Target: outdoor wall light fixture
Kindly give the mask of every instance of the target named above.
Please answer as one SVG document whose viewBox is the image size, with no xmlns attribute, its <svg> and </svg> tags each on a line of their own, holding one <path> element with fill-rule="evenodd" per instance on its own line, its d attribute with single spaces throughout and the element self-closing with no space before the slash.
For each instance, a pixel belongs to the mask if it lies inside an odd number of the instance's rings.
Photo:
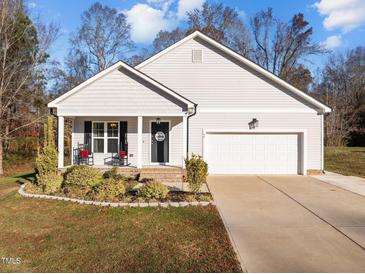
<svg viewBox="0 0 365 274">
<path fill-rule="evenodd" d="M 160 117 L 156 118 L 156 124 L 160 124 L 160 118 L 158 118 Z"/>
<path fill-rule="evenodd" d="M 248 123 L 249 127 L 249 129 L 254 129 L 258 127 L 259 126 L 259 122 L 258 119 L 254 118 L 253 117 L 252 121 L 251 121 Z"/>
</svg>

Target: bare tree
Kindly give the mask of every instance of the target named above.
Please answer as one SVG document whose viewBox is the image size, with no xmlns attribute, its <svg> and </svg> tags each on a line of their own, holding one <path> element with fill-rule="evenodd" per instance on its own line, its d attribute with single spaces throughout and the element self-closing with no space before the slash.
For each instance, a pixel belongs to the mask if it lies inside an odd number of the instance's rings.
<svg viewBox="0 0 365 274">
<path fill-rule="evenodd" d="M 202 7 L 202 9 L 196 9 L 187 13 L 187 28 L 183 29 L 179 27 L 171 31 L 160 30 L 153 42 L 153 49 L 150 55 L 158 52 L 166 48 L 197 30 L 202 32 L 221 43 L 231 48 L 244 56 L 249 56 L 251 49 L 251 42 L 250 37 L 245 25 L 241 19 L 238 13 L 235 9 L 222 4 L 205 2 Z M 143 56 L 139 55 L 138 59 L 148 58 L 150 56 Z"/>
<path fill-rule="evenodd" d="M 364 120 L 361 118 L 364 114 L 365 108 L 365 48 L 357 48 L 357 49 L 349 51 L 347 55 L 332 55 L 329 59 L 322 73 L 322 78 L 319 83 L 315 88 L 314 93 L 317 97 L 321 99 L 334 110 L 326 117 L 325 122 L 326 145 L 333 146 L 340 146 L 347 145 L 353 133 L 365 128 Z"/>
<path fill-rule="evenodd" d="M 130 65 L 133 66 L 135 66 L 141 63 L 145 60 L 151 56 L 152 56 L 152 54 L 150 50 L 146 48 L 142 48 L 139 54 L 132 55 L 132 56 L 128 58 L 126 62 Z"/>
<path fill-rule="evenodd" d="M 170 46 L 176 42 L 180 40 L 186 36 L 186 31 L 182 30 L 179 26 L 177 28 L 169 32 L 170 31 L 165 31 L 161 30 L 157 35 L 153 42 L 153 53 L 156 53 Z"/>
<path fill-rule="evenodd" d="M 3 175 L 3 152 L 4 142 L 10 138 L 13 134 L 19 130 L 34 124 L 41 118 L 33 115 L 29 115 L 32 108 L 31 103 L 34 96 L 36 83 L 42 82 L 42 66 L 47 58 L 47 51 L 52 43 L 56 38 L 58 34 L 58 28 L 54 25 L 45 26 L 40 24 L 34 25 L 25 13 L 21 0 L 2 0 L 0 3 L 0 105 L 0 175 Z"/>
<path fill-rule="evenodd" d="M 119 13 L 116 9 L 104 6 L 97 2 L 91 6 L 88 10 L 83 13 L 81 17 L 81 26 L 70 40 L 72 46 L 70 54 L 67 60 L 69 62 L 68 67 L 74 67 L 73 60 L 84 65 L 84 69 L 90 70 L 90 74 L 94 74 L 108 67 L 122 57 L 134 47 L 130 37 L 130 31 L 131 27 L 127 22 L 126 17 L 123 13 Z"/>
<path fill-rule="evenodd" d="M 318 44 L 312 42 L 311 38 L 313 31 L 311 27 L 308 27 L 309 23 L 304 18 L 302 13 L 295 14 L 289 23 L 282 22 L 273 16 L 271 7 L 268 10 L 257 13 L 253 18 L 251 22 L 254 43 L 253 58 L 256 63 L 285 80 L 289 80 L 294 78 L 290 74 L 300 67 L 300 61 L 309 56 L 325 52 L 323 48 Z"/>
<path fill-rule="evenodd" d="M 211 3 L 205 2 L 202 7 L 202 9 L 196 9 L 187 13 L 188 17 L 188 26 L 187 35 L 197 30 L 202 32 L 219 42 L 231 48 L 244 56 L 248 56 L 251 50 L 251 40 L 249 34 L 245 25 L 241 19 L 236 9 L 216 3 Z"/>
<path fill-rule="evenodd" d="M 299 65 L 289 68 L 287 72 L 286 81 L 288 82 L 300 90 L 309 94 L 311 86 L 313 84 L 314 80 L 312 76 L 311 71 L 303 65 L 299 63 Z"/>
</svg>

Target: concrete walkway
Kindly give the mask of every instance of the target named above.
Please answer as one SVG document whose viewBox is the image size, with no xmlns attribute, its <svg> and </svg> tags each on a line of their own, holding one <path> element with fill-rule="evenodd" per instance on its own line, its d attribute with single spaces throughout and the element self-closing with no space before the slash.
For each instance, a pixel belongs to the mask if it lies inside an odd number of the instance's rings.
<svg viewBox="0 0 365 274">
<path fill-rule="evenodd" d="M 295 176 L 209 176 L 208 184 L 239 255 L 244 269 L 249 272 L 365 272 L 365 198 L 322 182 L 310 177 Z"/>
<path fill-rule="evenodd" d="M 311 176 L 318 179 L 325 182 L 339 187 L 360 195 L 365 196 L 365 179 L 359 177 L 353 176 L 346 176 L 339 174 L 331 172 L 326 172 L 325 174 L 321 175 L 315 175 Z"/>
</svg>

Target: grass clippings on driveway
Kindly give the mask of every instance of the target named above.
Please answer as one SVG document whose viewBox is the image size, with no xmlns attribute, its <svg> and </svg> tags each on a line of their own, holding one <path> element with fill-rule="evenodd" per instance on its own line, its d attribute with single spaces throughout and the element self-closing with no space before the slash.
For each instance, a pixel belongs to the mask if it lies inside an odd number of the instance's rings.
<svg viewBox="0 0 365 274">
<path fill-rule="evenodd" d="M 365 147 L 325 147 L 325 170 L 334 172 L 339 173 L 344 175 L 359 176 L 365 178 Z"/>
<path fill-rule="evenodd" d="M 7 264 L 0 263 L 0 272 L 241 272 L 240 266 L 218 213 L 214 206 L 203 207 L 163 208 L 102 208 L 57 201 L 51 201 L 25 198 L 16 193 L 18 186 L 13 178 L 0 178 L 0 257 L 21 258 L 22 264 Z"/>
</svg>

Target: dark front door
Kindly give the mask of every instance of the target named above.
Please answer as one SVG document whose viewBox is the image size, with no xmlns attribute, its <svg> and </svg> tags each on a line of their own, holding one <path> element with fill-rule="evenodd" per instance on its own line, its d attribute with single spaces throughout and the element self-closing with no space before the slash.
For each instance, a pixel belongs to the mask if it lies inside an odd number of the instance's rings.
<svg viewBox="0 0 365 274">
<path fill-rule="evenodd" d="M 169 162 L 169 123 L 167 122 L 160 122 L 159 124 L 155 122 L 152 122 L 151 129 L 151 162 L 158 163 L 165 163 Z"/>
</svg>

